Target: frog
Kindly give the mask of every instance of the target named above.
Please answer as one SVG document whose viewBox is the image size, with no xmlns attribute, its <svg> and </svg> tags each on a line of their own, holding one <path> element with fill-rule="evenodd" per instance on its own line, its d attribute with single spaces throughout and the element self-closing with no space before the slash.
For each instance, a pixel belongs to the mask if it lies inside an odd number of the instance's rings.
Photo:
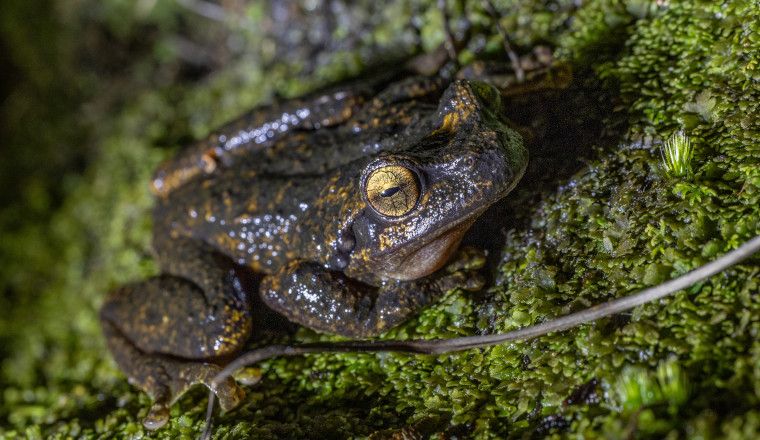
<svg viewBox="0 0 760 440">
<path fill-rule="evenodd" d="M 150 186 L 155 196 L 152 243 L 159 275 L 122 286 L 107 294 L 99 313 L 108 351 L 131 382 L 154 401 L 142 424 L 150 431 L 168 423 L 170 406 L 193 385 L 206 384 L 217 397 L 223 410 L 232 410 L 245 395 L 235 377 L 216 383 L 212 379 L 245 346 L 255 325 L 252 309 L 258 301 L 293 322 L 317 331 L 353 338 L 373 338 L 405 322 L 453 288 L 479 290 L 484 281 L 462 265 L 447 269 L 469 227 L 491 206 L 508 195 L 523 175 L 529 158 L 522 136 L 503 119 L 501 93 L 489 83 L 473 79 L 414 76 L 405 78 L 355 84 L 255 109 L 184 149 L 158 167 Z"/>
</svg>

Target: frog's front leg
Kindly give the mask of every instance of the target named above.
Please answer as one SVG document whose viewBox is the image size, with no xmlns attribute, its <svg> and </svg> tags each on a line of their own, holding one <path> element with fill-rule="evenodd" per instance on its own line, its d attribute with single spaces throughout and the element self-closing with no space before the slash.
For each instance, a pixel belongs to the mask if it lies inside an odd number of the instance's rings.
<svg viewBox="0 0 760 440">
<path fill-rule="evenodd" d="M 107 344 L 116 362 L 129 378 L 131 383 L 146 392 L 154 401 L 154 405 L 143 423 L 148 429 L 156 429 L 168 422 L 169 406 L 191 386 L 197 383 L 209 384 L 221 367 L 214 361 L 237 352 L 249 336 L 251 329 L 249 294 L 254 290 L 249 281 L 231 261 L 203 245 L 184 238 L 168 243 L 157 243 L 158 259 L 164 274 L 145 281 L 125 286 L 111 293 L 101 308 L 100 318 Z M 242 391 L 231 378 L 214 389 L 224 409 L 230 409 L 237 405 L 242 397 Z"/>
<path fill-rule="evenodd" d="M 404 322 L 421 309 L 437 299 L 445 292 L 457 287 L 467 290 L 479 290 L 483 284 L 482 278 L 469 271 L 449 272 L 442 270 L 428 277 L 411 281 L 387 280 L 377 287 L 350 279 L 341 272 L 328 270 L 316 263 L 296 261 L 261 281 L 260 294 L 267 305 L 290 320 L 313 329 L 350 337 L 369 337 L 378 335 Z"/>
</svg>

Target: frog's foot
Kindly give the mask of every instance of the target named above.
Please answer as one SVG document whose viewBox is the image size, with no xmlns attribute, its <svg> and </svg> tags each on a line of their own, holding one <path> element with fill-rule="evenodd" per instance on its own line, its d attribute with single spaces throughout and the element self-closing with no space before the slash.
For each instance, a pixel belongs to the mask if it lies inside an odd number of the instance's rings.
<svg viewBox="0 0 760 440">
<path fill-rule="evenodd" d="M 256 367 L 246 367 L 237 371 L 233 376 L 236 382 L 248 386 L 254 385 L 261 381 L 262 377 L 263 377 L 261 369 Z"/>
<path fill-rule="evenodd" d="M 155 430 L 164 426 L 169 421 L 169 407 L 192 386 L 198 384 L 203 384 L 210 388 L 215 393 L 223 410 L 228 411 L 237 407 L 246 393 L 236 384 L 235 379 L 229 378 L 212 388 L 212 380 L 223 370 L 217 365 L 208 363 L 167 360 L 159 361 L 159 366 L 163 367 L 164 373 L 171 372 L 163 377 L 169 377 L 169 384 L 159 384 L 160 391 L 147 415 L 142 421 L 146 429 Z M 144 388 L 149 395 L 153 394 L 148 389 Z M 138 387 L 143 388 L 140 384 L 135 383 Z"/>
<path fill-rule="evenodd" d="M 445 268 L 444 273 L 438 281 L 438 283 L 442 291 L 446 291 L 458 288 L 467 291 L 477 291 L 483 288 L 485 284 L 485 280 L 480 271 L 485 265 L 486 261 L 486 254 L 484 250 L 469 246 L 466 246 L 461 248 L 450 263 Z"/>
<path fill-rule="evenodd" d="M 147 354 L 141 351 L 122 335 L 110 321 L 102 319 L 102 325 L 107 344 L 121 370 L 128 376 L 130 383 L 147 393 L 155 402 L 142 422 L 146 429 L 153 430 L 161 428 L 169 421 L 169 407 L 192 386 L 198 384 L 204 384 L 215 393 L 223 410 L 227 411 L 236 407 L 244 396 L 244 392 L 232 377 L 215 386 L 211 385 L 214 378 L 222 369 L 219 365 L 198 361 L 188 361 L 157 354 Z"/>
</svg>

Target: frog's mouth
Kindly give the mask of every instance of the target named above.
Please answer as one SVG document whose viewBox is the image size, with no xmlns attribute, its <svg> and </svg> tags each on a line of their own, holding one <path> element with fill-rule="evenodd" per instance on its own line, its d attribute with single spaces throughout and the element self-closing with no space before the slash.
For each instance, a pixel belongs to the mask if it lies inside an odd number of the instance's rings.
<svg viewBox="0 0 760 440">
<path fill-rule="evenodd" d="M 448 228 L 424 240 L 421 246 L 405 254 L 396 256 L 387 260 L 383 272 L 385 277 L 401 280 L 412 280 L 427 276 L 444 266 L 457 249 L 463 237 L 480 213 L 478 212 L 461 220 Z"/>
</svg>

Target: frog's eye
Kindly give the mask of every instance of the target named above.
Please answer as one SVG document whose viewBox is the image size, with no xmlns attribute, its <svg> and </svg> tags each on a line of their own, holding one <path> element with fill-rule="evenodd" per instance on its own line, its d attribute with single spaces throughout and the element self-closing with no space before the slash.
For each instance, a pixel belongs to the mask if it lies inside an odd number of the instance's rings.
<svg viewBox="0 0 760 440">
<path fill-rule="evenodd" d="M 409 212 L 416 206 L 420 193 L 420 185 L 416 174 L 408 168 L 400 165 L 387 165 L 372 171 L 368 176 L 365 182 L 365 195 L 370 206 L 376 211 L 382 215 L 393 217 L 401 216 Z"/>
</svg>

